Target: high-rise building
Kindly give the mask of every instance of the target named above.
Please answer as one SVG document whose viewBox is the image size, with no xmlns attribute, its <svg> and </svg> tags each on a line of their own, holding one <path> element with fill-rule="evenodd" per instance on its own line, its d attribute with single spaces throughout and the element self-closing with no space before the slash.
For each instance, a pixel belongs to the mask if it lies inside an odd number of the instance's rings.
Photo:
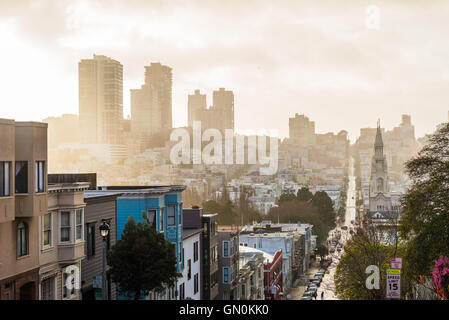
<svg viewBox="0 0 449 320">
<path fill-rule="evenodd" d="M 295 118 L 289 118 L 289 138 L 295 143 L 301 146 L 309 146 L 315 144 L 316 140 L 315 129 L 315 122 L 309 120 L 309 118 L 303 115 L 295 114 Z"/>
<path fill-rule="evenodd" d="M 233 92 L 229 90 L 225 90 L 225 88 L 219 88 L 219 90 L 213 92 L 213 108 L 222 112 L 222 117 L 223 129 L 230 129 L 234 130 L 234 96 Z"/>
<path fill-rule="evenodd" d="M 202 113 L 203 111 L 207 109 L 207 104 L 206 95 L 204 94 L 200 94 L 200 90 L 196 89 L 193 95 L 188 95 L 188 126 L 191 127 L 193 126 L 193 121 L 201 121 Z"/>
<path fill-rule="evenodd" d="M 151 138 L 162 129 L 161 116 L 161 107 L 159 103 L 157 93 L 149 84 L 145 84 L 139 89 L 131 89 L 131 131 L 135 137 L 139 140 L 142 146 L 142 150 L 150 146 Z"/>
<path fill-rule="evenodd" d="M 227 129 L 234 129 L 234 95 L 232 91 L 225 90 L 224 88 L 219 88 L 219 90 L 213 92 L 213 105 L 207 109 L 206 104 L 206 95 L 202 95 L 199 90 L 195 90 L 195 94 L 188 97 L 188 123 L 191 128 L 194 121 L 201 121 L 201 126 L 203 130 L 211 128 L 220 130 L 222 133 Z"/>
<path fill-rule="evenodd" d="M 172 68 L 162 65 L 159 63 L 151 63 L 150 66 L 145 66 L 145 84 L 150 86 L 156 91 L 157 95 L 158 103 L 160 104 L 161 116 L 161 124 L 163 129 L 172 130 Z"/>
<path fill-rule="evenodd" d="M 167 139 L 172 128 L 172 69 L 159 63 L 151 63 L 151 66 L 145 66 L 145 84 L 139 89 L 131 89 L 131 132 L 140 145 L 140 150 L 142 151 L 149 147 L 162 146 Z"/>
<path fill-rule="evenodd" d="M 123 67 L 121 63 L 108 57 L 101 55 L 94 55 L 92 59 L 83 59 L 78 63 L 79 71 L 79 119 L 81 138 L 81 142 L 88 143 L 119 144 L 121 135 L 120 133 L 123 117 Z"/>
</svg>

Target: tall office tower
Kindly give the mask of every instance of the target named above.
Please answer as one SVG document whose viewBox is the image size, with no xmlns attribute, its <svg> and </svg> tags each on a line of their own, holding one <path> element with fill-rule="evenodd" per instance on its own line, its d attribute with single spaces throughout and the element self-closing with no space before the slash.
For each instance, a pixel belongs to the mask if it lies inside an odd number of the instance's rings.
<svg viewBox="0 0 449 320">
<path fill-rule="evenodd" d="M 309 118 L 303 115 L 295 114 L 295 118 L 289 118 L 289 138 L 293 140 L 296 143 L 301 146 L 307 146 L 315 144 L 316 140 L 315 129 L 315 124 L 313 121 L 309 121 Z"/>
<path fill-rule="evenodd" d="M 135 137 L 139 140 L 143 149 L 150 147 L 151 140 L 156 134 L 160 132 L 162 128 L 162 124 L 161 120 L 162 114 L 161 106 L 158 101 L 158 96 L 157 91 L 148 84 L 144 84 L 140 89 L 131 89 L 131 131 Z"/>
<path fill-rule="evenodd" d="M 117 61 L 102 55 L 94 55 L 92 59 L 84 59 L 79 62 L 79 118 L 81 138 L 81 142 L 88 143 L 120 144 L 120 134 L 123 117 L 123 67 L 121 63 Z"/>
<path fill-rule="evenodd" d="M 188 95 L 188 126 L 191 127 L 193 126 L 193 121 L 202 121 L 202 116 L 203 112 L 207 109 L 206 95 L 204 94 L 200 94 L 200 90 L 195 90 L 194 94 L 192 95 Z"/>
<path fill-rule="evenodd" d="M 223 88 L 219 88 L 219 90 L 213 92 L 213 108 L 219 112 L 222 116 L 221 120 L 223 124 L 221 129 L 230 129 L 234 130 L 234 95 L 232 91 L 227 91 Z"/>
<path fill-rule="evenodd" d="M 150 86 L 157 92 L 158 102 L 160 104 L 161 112 L 161 124 L 163 129 L 170 130 L 172 129 L 172 67 L 164 66 L 159 63 L 151 63 L 150 66 L 145 66 L 145 84 Z"/>
</svg>

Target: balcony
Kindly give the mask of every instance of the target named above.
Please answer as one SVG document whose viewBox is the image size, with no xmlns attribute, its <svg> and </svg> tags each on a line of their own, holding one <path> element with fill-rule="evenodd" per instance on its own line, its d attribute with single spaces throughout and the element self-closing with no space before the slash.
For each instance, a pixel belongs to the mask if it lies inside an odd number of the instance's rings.
<svg viewBox="0 0 449 320">
<path fill-rule="evenodd" d="M 14 198 L 12 197 L 0 197 L 0 223 L 14 221 L 15 217 L 15 205 Z"/>
<path fill-rule="evenodd" d="M 15 213 L 16 217 L 27 217 L 40 216 L 46 213 L 48 209 L 47 204 L 47 193 L 40 194 L 15 194 Z"/>
</svg>

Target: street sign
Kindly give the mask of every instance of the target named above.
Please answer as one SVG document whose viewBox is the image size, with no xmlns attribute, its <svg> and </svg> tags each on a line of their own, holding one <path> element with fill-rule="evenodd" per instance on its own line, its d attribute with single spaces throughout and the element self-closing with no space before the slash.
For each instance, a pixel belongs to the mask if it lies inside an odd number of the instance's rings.
<svg viewBox="0 0 449 320">
<path fill-rule="evenodd" d="M 93 287 L 94 289 L 101 288 L 102 288 L 102 276 L 94 276 L 93 279 Z"/>
<path fill-rule="evenodd" d="M 400 299 L 401 293 L 401 275 L 399 274 L 387 274 L 386 285 L 387 285 L 386 292 L 386 298 L 389 299 Z M 393 270 L 395 269 L 391 269 L 389 270 Z"/>
<path fill-rule="evenodd" d="M 390 266 L 393 269 L 402 269 L 402 258 L 396 257 L 392 258 L 391 257 Z"/>
<path fill-rule="evenodd" d="M 387 269 L 386 271 L 387 275 L 391 274 L 392 275 L 399 275 L 401 274 L 401 270 L 399 269 Z"/>
<path fill-rule="evenodd" d="M 100 288 L 95 288 L 94 291 L 94 297 L 97 298 L 103 298 L 102 289 Z"/>
</svg>

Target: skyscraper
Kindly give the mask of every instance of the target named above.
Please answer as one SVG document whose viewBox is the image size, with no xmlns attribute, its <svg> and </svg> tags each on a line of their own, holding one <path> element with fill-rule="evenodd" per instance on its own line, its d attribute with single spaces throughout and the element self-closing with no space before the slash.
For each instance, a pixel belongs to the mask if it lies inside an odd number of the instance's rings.
<svg viewBox="0 0 449 320">
<path fill-rule="evenodd" d="M 219 90 L 213 92 L 213 108 L 222 112 L 223 118 L 222 117 L 223 125 L 223 129 L 230 129 L 234 130 L 234 95 L 232 91 L 228 91 L 223 88 L 219 88 Z"/>
<path fill-rule="evenodd" d="M 309 146 L 315 144 L 316 140 L 315 129 L 315 122 L 309 120 L 309 118 L 303 115 L 295 114 L 295 118 L 289 118 L 289 138 L 293 140 L 297 144 L 301 146 Z"/>
<path fill-rule="evenodd" d="M 145 84 L 151 86 L 151 88 L 157 92 L 158 101 L 160 105 L 161 113 L 161 124 L 163 129 L 172 130 L 172 68 L 162 65 L 159 63 L 151 63 L 150 66 L 145 66 Z"/>
<path fill-rule="evenodd" d="M 131 89 L 131 131 L 133 134 L 140 142 L 142 149 L 148 148 L 151 143 L 151 138 L 154 138 L 154 135 L 160 131 L 162 127 L 161 118 L 161 107 L 159 103 L 157 91 L 153 89 L 150 85 L 146 84 L 139 89 Z"/>
<path fill-rule="evenodd" d="M 219 90 L 213 92 L 213 105 L 207 109 L 206 95 L 200 94 L 200 90 L 195 90 L 195 95 L 188 95 L 188 124 L 191 128 L 193 121 L 201 121 L 201 126 L 203 130 L 211 128 L 219 130 L 224 133 L 225 129 L 230 129 L 234 130 L 234 95 L 232 91 L 228 91 L 221 87 Z"/>
<path fill-rule="evenodd" d="M 202 113 L 203 111 L 207 109 L 207 102 L 206 95 L 204 94 L 200 94 L 200 90 L 195 90 L 194 94 L 192 95 L 188 95 L 188 126 L 191 127 L 193 126 L 193 121 L 201 121 Z"/>
<path fill-rule="evenodd" d="M 120 133 L 123 116 L 123 67 L 121 63 L 106 56 L 94 54 L 93 59 L 83 59 L 78 63 L 79 73 L 79 118 L 81 137 L 81 142 L 86 143 L 93 143 L 116 144 L 120 144 Z"/>
</svg>

